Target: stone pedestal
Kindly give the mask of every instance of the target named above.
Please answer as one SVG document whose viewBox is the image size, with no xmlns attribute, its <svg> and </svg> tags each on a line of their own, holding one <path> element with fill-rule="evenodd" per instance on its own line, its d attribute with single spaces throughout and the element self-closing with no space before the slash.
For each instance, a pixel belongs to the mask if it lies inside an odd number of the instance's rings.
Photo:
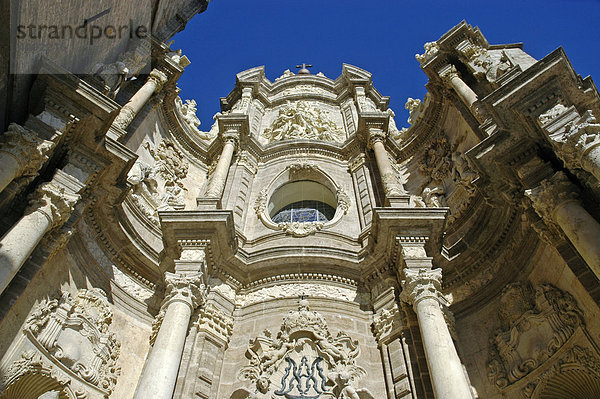
<svg viewBox="0 0 600 399">
<path fill-rule="evenodd" d="M 159 92 L 167 81 L 167 76 L 162 72 L 154 68 L 150 73 L 146 82 L 131 98 L 122 108 L 120 112 L 113 122 L 114 125 L 123 130 L 125 130 L 142 108 L 145 105 L 155 92 Z"/>
<path fill-rule="evenodd" d="M 600 236 L 600 225 L 583 207 L 578 198 L 578 188 L 571 183 L 563 172 L 558 172 L 550 178 L 545 180 L 534 189 L 526 190 L 525 194 L 530 198 L 537 213 L 550 225 L 554 224 L 558 225 L 572 243 L 596 276 L 600 278 L 600 247 L 598 243 Z"/>
<path fill-rule="evenodd" d="M 439 399 L 461 399 L 472 398 L 472 393 L 443 314 L 441 306 L 445 306 L 445 300 L 440 293 L 442 276 L 441 269 L 406 269 L 402 270 L 404 275 L 402 298 L 407 302 L 411 303 L 417 316 L 435 397 Z"/>
<path fill-rule="evenodd" d="M 0 293 L 4 291 L 10 282 L 47 232 L 53 228 L 60 226 L 68 219 L 80 197 L 77 188 L 77 182 L 72 182 L 73 178 L 59 170 L 53 180 L 40 186 L 32 196 L 29 206 L 24 215 L 0 240 Z"/>
</svg>

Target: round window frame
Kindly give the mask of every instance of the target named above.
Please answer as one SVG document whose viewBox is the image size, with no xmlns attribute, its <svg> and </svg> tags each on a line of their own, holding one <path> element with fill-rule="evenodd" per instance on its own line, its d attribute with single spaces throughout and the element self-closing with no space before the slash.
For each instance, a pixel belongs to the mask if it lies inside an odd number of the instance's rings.
<svg viewBox="0 0 600 399">
<path fill-rule="evenodd" d="M 295 163 L 287 166 L 280 174 L 275 177 L 267 187 L 261 191 L 256 201 L 255 210 L 258 217 L 265 226 L 270 229 L 284 232 L 295 237 L 304 237 L 313 234 L 318 231 L 331 228 L 340 222 L 341 218 L 348 212 L 350 205 L 350 198 L 321 168 L 311 163 Z M 274 194 L 285 185 L 292 182 L 309 181 L 317 183 L 323 186 L 332 193 L 336 200 L 335 213 L 332 219 L 326 222 L 315 221 L 309 222 L 284 222 L 276 223 L 272 221 L 269 210 L 269 205 Z M 283 207 L 290 204 L 280 206 Z"/>
</svg>

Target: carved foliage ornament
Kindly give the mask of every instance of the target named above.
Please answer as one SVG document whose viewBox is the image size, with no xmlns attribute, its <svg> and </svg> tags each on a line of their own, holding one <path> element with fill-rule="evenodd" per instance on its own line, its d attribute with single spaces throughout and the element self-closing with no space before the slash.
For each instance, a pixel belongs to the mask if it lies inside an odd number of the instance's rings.
<svg viewBox="0 0 600 399">
<path fill-rule="evenodd" d="M 501 298 L 502 309 L 499 314 L 504 326 L 490 338 L 490 344 L 488 366 L 488 377 L 498 388 L 504 388 L 520 380 L 549 360 L 568 340 L 575 333 L 576 329 L 584 325 L 583 314 L 572 295 L 549 284 L 542 284 L 534 289 L 527 283 L 513 283 L 504 289 Z"/>
<path fill-rule="evenodd" d="M 48 158 L 48 153 L 54 145 L 52 142 L 42 139 L 34 132 L 15 123 L 11 123 L 5 133 L 0 136 L 0 151 L 9 153 L 18 161 L 20 169 L 19 175 L 23 176 L 35 174 L 40 167 Z"/>
<path fill-rule="evenodd" d="M 42 300 L 25 322 L 24 331 L 29 339 L 39 348 L 44 348 L 40 355 L 25 356 L 29 359 L 47 357 L 54 362 L 59 362 L 80 378 L 109 393 L 113 390 L 121 370 L 116 364 L 120 351 L 120 344 L 109 328 L 112 322 L 112 313 L 103 291 L 96 288 L 79 290 L 75 296 L 64 292 L 60 298 Z"/>
<path fill-rule="evenodd" d="M 80 198 L 80 195 L 72 192 L 54 181 L 50 181 L 41 185 L 35 192 L 31 194 L 28 208 L 26 210 L 26 214 L 38 211 L 44 213 L 50 222 L 52 227 L 56 227 L 62 225 L 70 216 L 74 209 L 77 202 Z"/>
<path fill-rule="evenodd" d="M 239 379 L 249 381 L 254 385 L 253 392 L 247 391 L 246 398 L 293 399 L 341 398 L 372 398 L 367 390 L 354 388 L 355 383 L 366 374 L 365 370 L 355 363 L 359 353 L 358 341 L 353 340 L 341 330 L 336 336 L 332 336 L 324 319 L 318 312 L 310 311 L 308 301 L 300 300 L 298 311 L 292 311 L 286 316 L 276 337 L 268 330 L 250 341 L 246 355 L 251 363 L 240 370 Z"/>
<path fill-rule="evenodd" d="M 341 142 L 345 139 L 344 134 L 336 124 L 332 122 L 326 112 L 303 101 L 299 101 L 293 104 L 289 105 L 282 108 L 270 127 L 264 130 L 261 135 L 269 142 L 291 139 L 306 139 L 333 142 Z"/>
</svg>

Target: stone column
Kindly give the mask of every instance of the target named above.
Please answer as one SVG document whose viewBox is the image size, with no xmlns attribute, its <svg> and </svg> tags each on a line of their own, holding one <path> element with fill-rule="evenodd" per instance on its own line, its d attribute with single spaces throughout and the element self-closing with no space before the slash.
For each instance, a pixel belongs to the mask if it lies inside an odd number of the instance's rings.
<svg viewBox="0 0 600 399">
<path fill-rule="evenodd" d="M 70 216 L 80 196 L 78 192 L 80 188 L 80 183 L 70 176 L 59 170 L 51 181 L 43 184 L 35 191 L 31 197 L 29 206 L 24 215 L 0 240 L 0 293 L 4 291 L 10 282 L 48 231 L 63 224 Z"/>
<path fill-rule="evenodd" d="M 385 147 L 384 143 L 386 136 L 385 131 L 377 124 L 371 125 L 367 121 L 368 139 L 368 146 L 373 150 L 385 193 L 386 199 L 393 205 L 396 201 L 393 199 L 401 198 L 405 198 L 407 201 L 398 201 L 404 205 L 408 205 L 408 196 L 402 184 L 399 180 L 390 162 L 388 153 Z"/>
<path fill-rule="evenodd" d="M 52 142 L 41 139 L 38 135 L 26 128 L 12 122 L 7 130 L 0 138 L 0 191 L 4 190 L 8 184 L 12 182 L 16 177 L 34 175 L 48 158 L 47 154 L 53 146 Z"/>
<path fill-rule="evenodd" d="M 530 198 L 537 213 L 550 225 L 558 225 L 569 239 L 597 277 L 600 278 L 600 247 L 598 243 L 600 239 L 600 225 L 583 207 L 578 198 L 578 188 L 571 183 L 563 172 L 558 172 L 551 177 L 545 180 L 538 186 L 525 192 L 526 196 Z"/>
<path fill-rule="evenodd" d="M 147 359 L 133 399 L 171 399 L 173 395 L 185 342 L 192 313 L 198 305 L 203 304 L 206 296 L 204 280 L 204 275 L 201 270 L 204 262 L 204 252 L 200 249 L 183 249 L 179 262 L 176 261 L 175 273 L 165 272 L 165 280 L 167 285 L 165 296 L 161 310 L 157 318 L 158 322 L 154 327 L 159 327 L 151 351 Z"/>
<path fill-rule="evenodd" d="M 120 112 L 113 122 L 114 125 L 121 129 L 125 130 L 142 108 L 148 101 L 154 93 L 159 92 L 168 79 L 166 75 L 157 69 L 153 69 L 150 73 L 146 82 L 130 99 L 122 108 Z"/>
<path fill-rule="evenodd" d="M 442 276 L 441 269 L 413 269 L 405 268 L 403 272 L 404 278 L 402 282 L 402 299 L 412 305 L 417 316 L 425 353 L 435 397 L 439 399 L 461 399 L 472 398 L 471 389 L 466 377 L 459 357 L 456 350 L 441 307 L 447 305 L 447 301 L 441 294 L 441 288 Z"/>
<path fill-rule="evenodd" d="M 215 169 L 212 174 L 205 191 L 205 196 L 211 198 L 220 198 L 222 194 L 226 181 L 230 165 L 240 137 L 239 129 L 241 128 L 241 123 L 238 127 L 237 123 L 236 125 L 228 125 L 229 129 L 222 134 L 222 139 L 224 143 L 223 148 Z"/>
<path fill-rule="evenodd" d="M 444 82 L 452 87 L 463 101 L 470 107 L 472 107 L 478 99 L 476 94 L 460 77 L 454 65 L 448 65 L 441 70 L 437 73 Z"/>
</svg>

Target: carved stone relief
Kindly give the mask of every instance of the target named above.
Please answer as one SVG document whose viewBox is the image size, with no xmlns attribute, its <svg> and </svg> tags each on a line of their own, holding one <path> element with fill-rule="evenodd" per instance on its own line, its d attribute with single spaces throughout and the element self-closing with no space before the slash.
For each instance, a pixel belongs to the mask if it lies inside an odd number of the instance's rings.
<svg viewBox="0 0 600 399">
<path fill-rule="evenodd" d="M 134 186 L 130 197 L 139 210 L 154 224 L 158 226 L 157 210 L 172 210 L 184 208 L 184 193 L 185 187 L 181 180 L 186 177 L 188 169 L 188 163 L 185 159 L 183 153 L 177 149 L 171 141 L 163 139 L 155 150 L 147 142 L 144 146 L 155 160 L 154 165 L 150 166 L 138 160 L 129 172 L 127 181 Z"/>
<path fill-rule="evenodd" d="M 20 360 L 15 360 L 3 379 L 3 385 L 7 390 L 25 374 L 39 373 L 54 377 L 61 381 L 61 386 L 72 384 L 81 387 L 91 386 L 95 388 L 91 395 L 100 393 L 102 397 L 108 397 L 113 390 L 121 369 L 116 365 L 120 350 L 120 344 L 109 330 L 112 320 L 112 312 L 103 291 L 96 288 L 79 290 L 75 296 L 65 292 L 58 298 L 43 299 L 34 309 L 26 321 L 23 330 L 32 345 L 26 345 Z M 86 397 L 86 392 L 82 391 L 77 397 Z"/>
<path fill-rule="evenodd" d="M 499 316 L 503 326 L 490 338 L 490 344 L 488 366 L 488 378 L 499 388 L 505 388 L 523 378 L 546 362 L 565 344 L 578 328 L 584 326 L 583 314 L 572 295 L 549 284 L 543 284 L 534 288 L 527 283 L 512 283 L 503 290 L 500 301 L 502 305 Z"/>
<path fill-rule="evenodd" d="M 271 142 L 292 139 L 306 139 L 333 142 L 342 142 L 345 138 L 344 132 L 333 122 L 330 119 L 326 112 L 303 101 L 299 101 L 295 103 L 285 106 L 279 110 L 278 115 L 269 127 L 262 132 L 260 136 Z"/>
<path fill-rule="evenodd" d="M 342 331 L 335 336 L 331 334 L 323 317 L 317 312 L 311 311 L 307 300 L 300 300 L 298 311 L 292 311 L 284 318 L 279 332 L 275 336 L 268 330 L 250 341 L 246 355 L 249 360 L 249 365 L 242 368 L 239 373 L 239 379 L 252 383 L 250 388 L 236 391 L 233 397 L 275 399 L 279 398 L 296 399 L 339 398 L 374 398 L 366 389 L 356 389 L 358 381 L 368 373 L 356 363 L 359 352 L 358 342 Z"/>
</svg>

